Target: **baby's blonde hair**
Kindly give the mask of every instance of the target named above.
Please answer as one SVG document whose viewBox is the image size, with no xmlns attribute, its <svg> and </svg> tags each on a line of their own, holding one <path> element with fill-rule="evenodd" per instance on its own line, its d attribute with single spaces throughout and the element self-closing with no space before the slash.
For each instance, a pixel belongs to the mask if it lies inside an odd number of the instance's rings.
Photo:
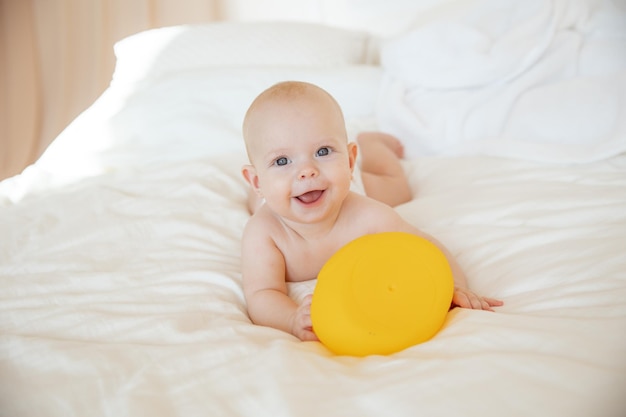
<svg viewBox="0 0 626 417">
<path fill-rule="evenodd" d="M 246 148 L 249 152 L 248 146 L 249 130 L 249 121 L 251 117 L 260 106 L 268 102 L 293 99 L 304 96 L 308 94 L 321 93 L 331 101 L 343 119 L 343 113 L 340 106 L 333 96 L 325 90 L 315 84 L 299 81 L 283 81 L 271 86 L 258 95 L 253 101 L 249 107 L 244 117 L 242 129 L 244 140 L 246 144 Z"/>
</svg>

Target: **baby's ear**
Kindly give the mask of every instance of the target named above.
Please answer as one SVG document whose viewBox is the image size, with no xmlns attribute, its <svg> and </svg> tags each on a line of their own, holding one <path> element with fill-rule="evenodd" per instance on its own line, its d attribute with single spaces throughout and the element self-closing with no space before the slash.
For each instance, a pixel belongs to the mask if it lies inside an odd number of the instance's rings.
<svg viewBox="0 0 626 417">
<path fill-rule="evenodd" d="M 348 150 L 349 162 L 351 171 L 353 171 L 356 163 L 358 152 L 358 147 L 356 143 L 352 142 L 351 142 L 349 143 L 348 144 Z"/>
<path fill-rule="evenodd" d="M 255 191 L 260 194 L 259 184 L 258 177 L 256 170 L 253 165 L 244 165 L 242 168 L 242 174 L 244 178 L 251 186 Z"/>
</svg>

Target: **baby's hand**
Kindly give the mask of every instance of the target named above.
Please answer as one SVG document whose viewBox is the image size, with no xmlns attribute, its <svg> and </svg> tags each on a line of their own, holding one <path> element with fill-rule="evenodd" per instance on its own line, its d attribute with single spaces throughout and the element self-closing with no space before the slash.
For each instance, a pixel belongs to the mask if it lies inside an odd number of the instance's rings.
<svg viewBox="0 0 626 417">
<path fill-rule="evenodd" d="M 492 307 L 502 306 L 503 302 L 499 300 L 480 296 L 466 288 L 455 287 L 452 302 L 452 307 L 458 306 L 464 308 L 485 310 L 490 311 L 494 311 Z"/>
<path fill-rule="evenodd" d="M 307 295 L 296 311 L 292 321 L 292 334 L 304 341 L 319 341 L 312 328 L 312 323 L 310 314 L 312 295 Z"/>
</svg>

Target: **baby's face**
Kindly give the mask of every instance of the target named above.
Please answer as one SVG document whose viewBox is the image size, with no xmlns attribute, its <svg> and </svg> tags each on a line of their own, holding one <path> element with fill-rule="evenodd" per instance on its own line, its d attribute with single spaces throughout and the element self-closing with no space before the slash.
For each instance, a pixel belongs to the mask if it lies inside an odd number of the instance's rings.
<svg viewBox="0 0 626 417">
<path fill-rule="evenodd" d="M 336 104 L 328 97 L 318 91 L 307 95 L 294 98 L 273 100 L 259 107 L 248 123 L 248 150 L 253 167 L 250 182 L 265 200 L 268 207 L 283 218 L 303 223 L 315 223 L 337 214 L 349 191 L 352 172 L 356 157 L 355 144 L 348 145 L 344 119 Z"/>
</svg>

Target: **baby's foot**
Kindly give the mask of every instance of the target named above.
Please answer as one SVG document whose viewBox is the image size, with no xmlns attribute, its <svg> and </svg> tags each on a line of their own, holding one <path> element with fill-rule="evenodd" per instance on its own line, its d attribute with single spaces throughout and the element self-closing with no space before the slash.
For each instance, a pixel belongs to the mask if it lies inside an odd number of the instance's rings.
<svg viewBox="0 0 626 417">
<path fill-rule="evenodd" d="M 387 134 L 381 134 L 381 138 L 384 144 L 388 147 L 395 153 L 398 158 L 402 159 L 404 156 L 404 149 L 403 145 L 399 139 L 394 136 Z"/>
<path fill-rule="evenodd" d="M 364 141 L 377 141 L 382 144 L 388 148 L 401 160 L 404 156 L 404 149 L 403 145 L 399 139 L 394 136 L 385 133 L 377 132 L 366 132 L 359 134 L 357 139 L 360 144 Z"/>
</svg>

